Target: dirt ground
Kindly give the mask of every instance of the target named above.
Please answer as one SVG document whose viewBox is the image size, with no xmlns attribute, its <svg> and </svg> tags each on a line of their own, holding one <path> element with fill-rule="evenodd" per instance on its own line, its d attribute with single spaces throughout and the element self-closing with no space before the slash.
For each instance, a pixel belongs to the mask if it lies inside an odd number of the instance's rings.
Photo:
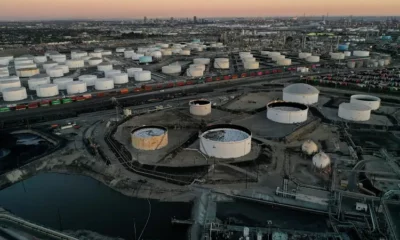
<svg viewBox="0 0 400 240">
<path fill-rule="evenodd" d="M 282 97 L 282 93 L 280 92 L 259 92 L 257 93 L 250 93 L 246 94 L 234 101 L 229 103 L 223 107 L 227 108 L 225 109 L 233 110 L 248 111 L 252 111 L 266 106 L 267 103 L 274 100 L 279 98 L 280 100 Z"/>
</svg>

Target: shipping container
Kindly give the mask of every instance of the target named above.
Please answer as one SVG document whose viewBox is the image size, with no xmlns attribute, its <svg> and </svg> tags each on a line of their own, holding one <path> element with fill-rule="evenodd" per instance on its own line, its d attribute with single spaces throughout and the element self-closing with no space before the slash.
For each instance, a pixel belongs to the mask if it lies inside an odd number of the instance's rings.
<svg viewBox="0 0 400 240">
<path fill-rule="evenodd" d="M 133 91 L 136 92 L 141 92 L 143 90 L 140 88 L 134 88 Z"/>
<path fill-rule="evenodd" d="M 51 105 L 50 104 L 50 100 L 43 100 L 40 102 L 40 106 L 43 107 Z"/>
<path fill-rule="evenodd" d="M 120 90 L 121 95 L 122 94 L 125 94 L 129 93 L 129 90 L 126 88 L 124 88 Z"/>
<path fill-rule="evenodd" d="M 223 76 L 224 81 L 225 80 L 227 80 L 231 79 L 231 76 L 230 75 L 225 75 L 227 76 Z"/>
<path fill-rule="evenodd" d="M 174 83 L 172 82 L 167 83 L 167 86 L 165 87 L 169 88 L 173 88 L 174 87 Z"/>
<path fill-rule="evenodd" d="M 212 77 L 208 77 L 207 79 L 206 77 L 206 82 L 212 82 L 212 80 L 213 82 Z"/>
<path fill-rule="evenodd" d="M 241 76 L 241 78 L 243 78 L 247 77 L 247 73 L 242 73 Z"/>
<path fill-rule="evenodd" d="M 72 99 L 70 98 L 66 98 L 62 99 L 62 103 L 64 104 L 73 102 L 72 101 Z"/>
<path fill-rule="evenodd" d="M 261 71 L 257 72 L 258 77 L 259 76 L 262 76 L 264 74 L 262 73 L 264 72 Z"/>
<path fill-rule="evenodd" d="M 185 85 L 185 81 L 179 81 L 175 84 L 178 86 L 184 86 Z"/>
<path fill-rule="evenodd" d="M 156 88 L 157 86 L 157 89 L 162 89 L 163 88 L 163 84 L 157 84 Z"/>
<path fill-rule="evenodd" d="M 277 73 L 278 72 L 275 68 L 273 71 L 272 69 L 272 73 Z"/>
<path fill-rule="evenodd" d="M 25 105 L 17 105 L 16 108 L 16 110 L 25 110 L 27 106 Z"/>
<path fill-rule="evenodd" d="M 238 75 L 237 74 L 233 74 L 232 77 L 232 79 L 237 79 L 238 77 Z"/>
<path fill-rule="evenodd" d="M 221 77 L 217 76 L 215 77 L 215 81 L 220 81 L 221 79 Z"/>
<path fill-rule="evenodd" d="M 264 72 L 266 76 L 267 75 L 271 73 L 269 72 L 271 71 L 267 70 Z"/>
<path fill-rule="evenodd" d="M 194 83 L 194 81 L 192 80 L 187 80 L 186 83 L 186 85 L 193 85 Z"/>
<path fill-rule="evenodd" d="M 94 95 L 97 97 L 104 97 L 105 95 L 105 93 L 104 92 L 100 92 Z"/>
<path fill-rule="evenodd" d="M 144 85 L 144 90 L 147 91 L 151 91 L 152 90 L 152 86 L 146 85 Z"/>
<path fill-rule="evenodd" d="M 10 110 L 10 108 L 8 107 L 2 107 L 1 109 L 0 107 L 0 112 L 9 112 Z"/>
<path fill-rule="evenodd" d="M 253 76 L 257 76 L 257 72 L 252 72 L 251 71 L 250 76 L 255 77 Z"/>
<path fill-rule="evenodd" d="M 83 97 L 78 97 L 77 96 L 76 101 L 80 102 L 81 101 L 85 101 L 86 99 L 86 98 L 82 96 Z"/>
<path fill-rule="evenodd" d="M 28 104 L 28 107 L 29 109 L 38 108 L 38 103 L 36 102 L 34 103 L 32 103 Z"/>
<path fill-rule="evenodd" d="M 57 105 L 61 104 L 61 102 L 58 98 L 57 100 L 53 100 L 51 101 L 51 105 Z"/>
<path fill-rule="evenodd" d="M 92 95 L 91 94 L 85 94 L 82 96 L 86 99 L 88 99 L 92 98 Z"/>
</svg>

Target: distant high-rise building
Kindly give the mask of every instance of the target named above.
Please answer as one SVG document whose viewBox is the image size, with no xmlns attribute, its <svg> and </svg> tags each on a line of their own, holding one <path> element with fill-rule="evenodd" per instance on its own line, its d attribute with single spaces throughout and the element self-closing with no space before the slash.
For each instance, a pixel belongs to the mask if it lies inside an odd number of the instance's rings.
<svg viewBox="0 0 400 240">
<path fill-rule="evenodd" d="M 145 15 L 144 19 L 144 23 L 147 23 L 147 17 Z"/>
<path fill-rule="evenodd" d="M 173 22 L 174 20 L 173 16 L 172 18 L 171 16 L 170 21 Z"/>
<path fill-rule="evenodd" d="M 195 15 L 193 18 L 193 22 L 196 23 L 197 23 L 197 17 Z"/>
</svg>

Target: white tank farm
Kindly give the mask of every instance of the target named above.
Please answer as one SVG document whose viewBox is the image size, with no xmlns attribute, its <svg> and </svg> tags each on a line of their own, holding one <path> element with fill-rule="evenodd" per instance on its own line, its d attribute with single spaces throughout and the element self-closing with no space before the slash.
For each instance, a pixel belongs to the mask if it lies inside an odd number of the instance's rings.
<svg viewBox="0 0 400 240">
<path fill-rule="evenodd" d="M 69 67 L 66 65 L 59 65 L 55 67 L 58 68 L 62 69 L 64 74 L 70 73 L 69 72 Z"/>
<path fill-rule="evenodd" d="M 310 56 L 306 58 L 306 61 L 312 63 L 318 63 L 320 61 L 320 57 L 318 56 Z"/>
<path fill-rule="evenodd" d="M 326 154 L 324 152 L 320 152 L 313 156 L 312 161 L 313 166 L 319 169 L 324 169 L 330 166 L 331 162 L 330 157 Z"/>
<path fill-rule="evenodd" d="M 110 50 L 102 50 L 101 54 L 103 55 L 101 56 L 111 56 L 112 55 L 112 51 Z"/>
<path fill-rule="evenodd" d="M 52 68 L 48 68 L 46 71 L 46 72 L 49 76 L 53 78 L 60 77 L 64 76 L 64 72 L 62 68 L 54 67 Z"/>
<path fill-rule="evenodd" d="M 16 70 L 30 68 L 37 68 L 37 65 L 34 63 L 27 63 L 25 64 L 25 63 L 23 64 L 15 65 L 15 68 Z"/>
<path fill-rule="evenodd" d="M 371 108 L 368 106 L 362 104 L 356 103 L 343 103 L 339 105 L 338 115 L 340 118 L 352 121 L 366 121 L 370 119 L 371 112 Z"/>
<path fill-rule="evenodd" d="M 66 65 L 71 69 L 83 68 L 84 66 L 84 60 L 76 59 L 66 60 Z"/>
<path fill-rule="evenodd" d="M 167 128 L 159 126 L 144 126 L 134 129 L 131 133 L 131 143 L 134 148 L 141 150 L 149 151 L 150 150 L 157 150 L 162 148 L 168 145 L 168 132 Z"/>
<path fill-rule="evenodd" d="M 20 101 L 26 99 L 27 99 L 27 92 L 25 87 L 12 87 L 10 88 L 4 89 L 2 92 L 4 101 Z"/>
<path fill-rule="evenodd" d="M 22 77 L 30 77 L 34 75 L 39 74 L 40 72 L 38 68 L 22 68 L 24 69 L 20 69 L 16 70 L 16 72 L 17 76 Z"/>
<path fill-rule="evenodd" d="M 341 60 L 345 59 L 345 57 L 344 53 L 330 53 L 331 59 L 337 60 Z"/>
<path fill-rule="evenodd" d="M 68 82 L 66 85 L 67 94 L 70 95 L 76 94 L 83 93 L 87 92 L 87 86 L 85 82 L 81 81 L 71 81 L 73 82 Z"/>
<path fill-rule="evenodd" d="M 146 70 L 142 71 L 138 71 L 134 72 L 134 77 L 136 81 L 150 81 L 151 79 L 151 72 Z"/>
<path fill-rule="evenodd" d="M 58 63 L 65 63 L 67 59 L 66 55 L 60 54 L 56 54 L 58 55 L 50 55 L 51 60 Z"/>
<path fill-rule="evenodd" d="M 110 71 L 106 71 L 105 74 L 105 78 L 113 78 L 111 77 L 115 74 L 117 74 L 121 73 L 121 70 L 108 70 Z"/>
<path fill-rule="evenodd" d="M 23 64 L 34 64 L 34 63 L 33 59 L 21 58 L 16 58 L 14 61 L 14 65 L 17 66 Z"/>
<path fill-rule="evenodd" d="M 271 60 L 277 62 L 278 60 L 282 60 L 286 58 L 285 57 L 284 55 L 277 55 L 275 56 L 271 56 Z"/>
<path fill-rule="evenodd" d="M 198 68 L 202 70 L 203 71 L 205 71 L 206 67 L 204 64 L 191 64 L 190 63 L 189 68 Z"/>
<path fill-rule="evenodd" d="M 132 55 L 132 60 L 138 61 L 140 58 L 141 57 L 143 57 L 145 55 L 141 53 L 136 53 Z"/>
<path fill-rule="evenodd" d="M 351 52 L 349 51 L 344 51 L 345 58 L 346 57 L 350 57 L 351 56 Z"/>
<path fill-rule="evenodd" d="M 180 65 L 169 65 L 167 66 L 163 66 L 162 69 L 162 73 L 169 74 L 176 74 L 181 72 L 182 70 Z"/>
<path fill-rule="evenodd" d="M 246 70 L 250 70 L 259 69 L 259 62 L 244 62 L 244 67 Z"/>
<path fill-rule="evenodd" d="M 34 60 L 34 63 L 39 64 L 43 64 L 43 63 L 47 62 L 47 56 L 35 56 L 33 60 Z"/>
<path fill-rule="evenodd" d="M 290 66 L 292 64 L 291 59 L 288 59 L 284 58 L 286 59 L 281 59 L 277 60 L 277 65 L 282 66 Z"/>
<path fill-rule="evenodd" d="M 134 77 L 134 73 L 138 71 L 143 71 L 143 69 L 141 68 L 128 68 L 127 70 L 126 68 L 129 77 Z"/>
<path fill-rule="evenodd" d="M 50 61 L 43 63 L 43 69 L 46 70 L 54 67 L 58 65 L 58 63 L 53 61 Z"/>
<path fill-rule="evenodd" d="M 107 62 L 103 62 L 97 65 L 97 67 L 98 71 L 102 71 L 104 72 L 108 71 L 113 70 L 113 65 L 111 63 Z"/>
<path fill-rule="evenodd" d="M 114 82 L 112 78 L 100 78 L 96 80 L 95 85 L 95 89 L 98 90 L 109 90 L 114 88 Z"/>
<path fill-rule="evenodd" d="M 310 85 L 302 83 L 295 83 L 297 84 L 292 84 L 288 86 L 283 89 L 283 101 L 290 102 L 302 103 L 303 104 L 310 105 L 318 102 L 319 90 L 316 88 Z"/>
<path fill-rule="evenodd" d="M 5 89 L 10 88 L 17 87 L 21 87 L 21 83 L 20 80 L 3 80 L 5 81 L 0 81 L 0 92 L 3 92 Z"/>
<path fill-rule="evenodd" d="M 191 52 L 190 50 L 186 50 L 182 49 L 180 52 L 180 55 L 188 56 L 192 53 Z"/>
<path fill-rule="evenodd" d="M 318 147 L 316 143 L 314 141 L 310 140 L 307 140 L 302 144 L 301 149 L 303 153 L 309 156 L 311 156 L 317 153 L 318 151 Z"/>
<path fill-rule="evenodd" d="M 170 49 L 162 49 L 161 52 L 163 56 L 171 56 L 172 54 L 172 50 Z"/>
<path fill-rule="evenodd" d="M 204 73 L 204 71 L 200 68 L 188 68 L 186 72 L 187 76 L 192 77 L 202 77 Z"/>
<path fill-rule="evenodd" d="M 125 52 L 125 48 L 123 47 L 119 47 L 117 48 L 116 49 L 116 53 L 124 53 Z"/>
<path fill-rule="evenodd" d="M 102 61 L 102 58 L 101 58 L 93 57 L 95 58 L 90 58 L 88 61 L 89 65 L 91 66 L 95 66 L 101 63 L 102 63 L 103 59 Z"/>
<path fill-rule="evenodd" d="M 36 87 L 36 93 L 38 97 L 50 97 L 59 95 L 58 85 L 54 84 L 41 84 Z"/>
<path fill-rule="evenodd" d="M 355 103 L 365 105 L 371 108 L 371 110 L 378 110 L 381 104 L 381 100 L 379 97 L 368 95 L 352 95 L 350 99 L 350 103 Z"/>
<path fill-rule="evenodd" d="M 298 58 L 301 59 L 306 59 L 308 57 L 312 56 L 312 54 L 307 52 L 301 52 L 298 54 Z"/>
<path fill-rule="evenodd" d="M 126 73 L 115 73 L 117 74 L 113 74 L 112 77 L 114 81 L 114 84 L 125 84 L 129 82 L 128 74 Z"/>
<path fill-rule="evenodd" d="M 272 121 L 280 123 L 287 124 L 301 123 L 307 121 L 308 113 L 308 107 L 305 105 L 300 103 L 292 102 L 278 101 L 274 101 L 267 104 L 267 118 Z"/>
<path fill-rule="evenodd" d="M 369 57 L 370 53 L 371 52 L 367 51 L 366 51 L 357 50 L 353 51 L 353 56 L 358 57 Z"/>
<path fill-rule="evenodd" d="M 79 81 L 85 82 L 86 84 L 86 86 L 94 86 L 95 84 L 96 79 L 97 81 L 97 76 L 95 75 L 82 75 L 78 77 Z"/>
<path fill-rule="evenodd" d="M 53 83 L 57 85 L 58 85 L 58 89 L 61 90 L 66 90 L 67 84 L 68 83 L 73 82 L 73 78 L 65 77 L 61 78 L 53 79 Z"/>
<path fill-rule="evenodd" d="M 190 112 L 190 114 L 197 116 L 205 116 L 211 114 L 211 108 L 212 110 L 211 101 L 204 99 L 200 99 L 198 100 L 193 100 L 189 102 Z"/>
<path fill-rule="evenodd" d="M 244 127 L 235 125 L 225 124 L 218 124 L 206 128 L 199 136 L 200 140 L 200 151 L 207 156 L 212 157 L 224 159 L 228 159 L 237 158 L 247 155 L 251 150 L 251 144 L 252 136 L 251 131 Z"/>
<path fill-rule="evenodd" d="M 89 57 L 94 58 L 102 58 L 102 51 L 101 53 L 102 49 L 100 52 L 93 52 L 89 53 Z"/>
<path fill-rule="evenodd" d="M 214 68 L 219 69 L 229 69 L 229 59 L 227 58 L 215 58 L 214 61 Z"/>
<path fill-rule="evenodd" d="M 124 58 L 132 58 L 135 53 L 134 50 L 125 50 L 124 53 Z"/>
<path fill-rule="evenodd" d="M 196 64 L 201 64 L 206 65 L 210 64 L 210 58 L 195 58 L 194 60 L 193 58 L 193 63 Z"/>
<path fill-rule="evenodd" d="M 39 74 L 32 76 L 28 81 L 28 86 L 30 90 L 36 90 L 37 86 L 44 84 L 49 84 L 51 82 L 50 77 L 46 74 Z"/>
</svg>

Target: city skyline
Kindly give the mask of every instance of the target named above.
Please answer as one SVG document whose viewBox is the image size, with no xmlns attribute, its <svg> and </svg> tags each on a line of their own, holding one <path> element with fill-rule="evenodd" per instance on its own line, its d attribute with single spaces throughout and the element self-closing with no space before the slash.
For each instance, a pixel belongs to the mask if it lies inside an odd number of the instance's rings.
<svg viewBox="0 0 400 240">
<path fill-rule="evenodd" d="M 342 16 L 346 15 L 361 16 L 397 16 L 400 8 L 400 1 L 396 0 L 385 0 L 381 1 L 369 0 L 358 0 L 348 1 L 340 0 L 326 3 L 319 0 L 305 0 L 301 1 L 285 0 L 279 2 L 256 0 L 241 1 L 237 0 L 216 0 L 208 2 L 202 2 L 182 0 L 149 0 L 145 2 L 141 2 L 134 0 L 114 0 L 110 5 L 110 1 L 102 0 L 60 0 L 56 1 L 44 0 L 16 0 L 12 1 L 3 2 L 0 11 L 0 20 L 37 20 L 60 19 L 127 19 L 142 18 L 145 16 L 149 18 L 169 18 L 171 17 L 180 18 L 197 16 L 198 18 L 217 17 L 255 17 L 278 16 L 301 16 L 305 15 L 319 16 L 328 14 L 331 16 Z"/>
</svg>

